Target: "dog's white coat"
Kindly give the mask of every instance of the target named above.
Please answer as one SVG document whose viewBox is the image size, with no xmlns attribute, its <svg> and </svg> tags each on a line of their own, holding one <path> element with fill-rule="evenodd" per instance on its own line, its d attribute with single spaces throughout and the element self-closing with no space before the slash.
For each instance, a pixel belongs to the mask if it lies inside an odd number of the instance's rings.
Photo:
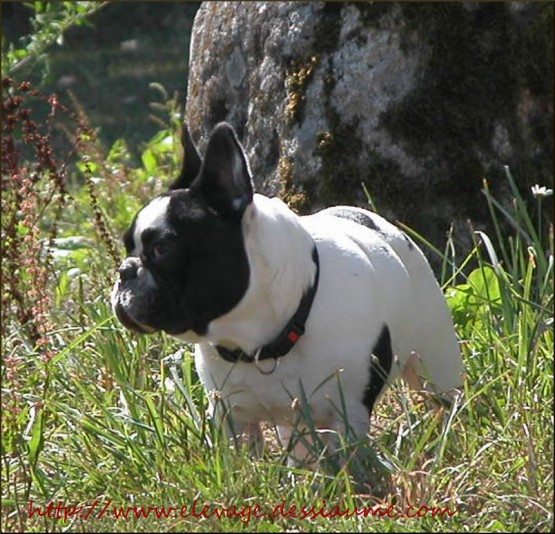
<svg viewBox="0 0 555 534">
<path fill-rule="evenodd" d="M 368 431 L 368 411 L 361 401 L 369 381 L 371 352 L 385 323 L 390 329 L 393 353 L 397 360 L 392 367 L 388 383 L 398 375 L 409 360 L 420 362 L 418 373 L 429 381 L 438 394 L 446 393 L 462 384 L 463 365 L 447 305 L 427 261 L 416 245 L 409 246 L 409 241 L 400 230 L 377 215 L 368 213 L 379 228 L 378 232 L 351 221 L 335 217 L 324 211 L 308 217 L 298 217 L 278 199 L 271 199 L 257 194 L 243 216 L 243 233 L 251 274 L 249 287 L 244 297 L 232 311 L 210 323 L 207 334 L 201 338 L 188 332 L 178 337 L 185 341 L 198 343 L 195 356 L 197 369 L 203 384 L 231 409 L 235 433 L 255 428 L 260 421 L 268 420 L 276 423 L 283 437 L 288 436 L 298 414 L 292 407 L 293 399 L 307 398 L 315 425 L 345 432 L 340 393 L 341 387 L 350 428 L 361 436 Z M 310 254 L 315 241 L 320 257 L 320 282 L 306 326 L 306 332 L 290 352 L 279 360 L 279 364 L 273 373 L 265 375 L 252 363 L 240 362 L 233 364 L 222 359 L 213 346 L 218 344 L 251 352 L 274 339 L 294 313 L 305 289 L 312 284 L 316 270 Z M 274 361 L 259 362 L 260 368 L 272 370 Z M 217 411 L 220 400 L 213 407 Z"/>
</svg>

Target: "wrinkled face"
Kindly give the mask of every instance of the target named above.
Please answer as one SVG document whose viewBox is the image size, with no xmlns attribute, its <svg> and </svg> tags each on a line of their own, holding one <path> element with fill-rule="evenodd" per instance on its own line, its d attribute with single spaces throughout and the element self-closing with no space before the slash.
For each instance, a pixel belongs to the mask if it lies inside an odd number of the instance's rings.
<svg viewBox="0 0 555 534">
<path fill-rule="evenodd" d="M 170 191 L 154 199 L 138 213 L 124 237 L 127 256 L 118 271 L 119 276 L 112 293 L 112 306 L 120 322 L 129 329 L 141 333 L 165 332 L 174 335 L 183 334 L 191 331 L 199 335 L 205 334 L 209 323 L 234 308 L 244 295 L 248 287 L 250 271 L 245 250 L 240 220 L 222 216 L 205 201 L 199 190 L 191 188 Z"/>
</svg>

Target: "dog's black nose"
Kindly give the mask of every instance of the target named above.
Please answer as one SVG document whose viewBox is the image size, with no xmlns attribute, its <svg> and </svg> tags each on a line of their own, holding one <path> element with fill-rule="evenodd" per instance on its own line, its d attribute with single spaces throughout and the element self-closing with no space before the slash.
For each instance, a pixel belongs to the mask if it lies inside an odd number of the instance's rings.
<svg viewBox="0 0 555 534">
<path fill-rule="evenodd" d="M 138 270 L 139 266 L 139 261 L 135 258 L 126 258 L 118 270 L 120 276 L 120 280 L 123 282 L 128 281 L 134 279 L 137 275 Z"/>
</svg>

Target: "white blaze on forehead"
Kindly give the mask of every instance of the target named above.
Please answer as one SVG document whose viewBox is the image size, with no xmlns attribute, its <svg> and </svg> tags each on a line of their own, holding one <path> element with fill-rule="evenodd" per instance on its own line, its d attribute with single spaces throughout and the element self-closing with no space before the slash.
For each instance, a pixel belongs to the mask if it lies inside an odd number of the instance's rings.
<svg viewBox="0 0 555 534">
<path fill-rule="evenodd" d="M 134 247 L 131 255 L 138 256 L 142 253 L 142 243 L 141 236 L 144 230 L 148 229 L 163 228 L 166 224 L 166 218 L 170 197 L 160 197 L 154 199 L 140 211 L 135 222 L 135 226 L 133 235 Z"/>
</svg>

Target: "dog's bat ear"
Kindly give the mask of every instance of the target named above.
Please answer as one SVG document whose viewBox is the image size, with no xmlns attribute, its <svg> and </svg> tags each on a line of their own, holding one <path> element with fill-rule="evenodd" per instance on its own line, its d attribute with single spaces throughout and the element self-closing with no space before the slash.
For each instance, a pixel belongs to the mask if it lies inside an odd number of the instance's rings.
<svg viewBox="0 0 555 534">
<path fill-rule="evenodd" d="M 190 133 L 185 123 L 183 126 L 181 139 L 183 150 L 183 162 L 181 171 L 177 179 L 170 185 L 169 190 L 182 189 L 189 188 L 192 183 L 199 174 L 201 166 L 201 159 L 191 137 Z"/>
<path fill-rule="evenodd" d="M 199 190 L 205 201 L 219 214 L 233 220 L 240 220 L 247 206 L 253 201 L 253 186 L 247 158 L 233 128 L 228 123 L 222 122 L 217 125 L 211 135 L 206 150 L 203 164 L 199 176 L 191 188 Z"/>
</svg>

